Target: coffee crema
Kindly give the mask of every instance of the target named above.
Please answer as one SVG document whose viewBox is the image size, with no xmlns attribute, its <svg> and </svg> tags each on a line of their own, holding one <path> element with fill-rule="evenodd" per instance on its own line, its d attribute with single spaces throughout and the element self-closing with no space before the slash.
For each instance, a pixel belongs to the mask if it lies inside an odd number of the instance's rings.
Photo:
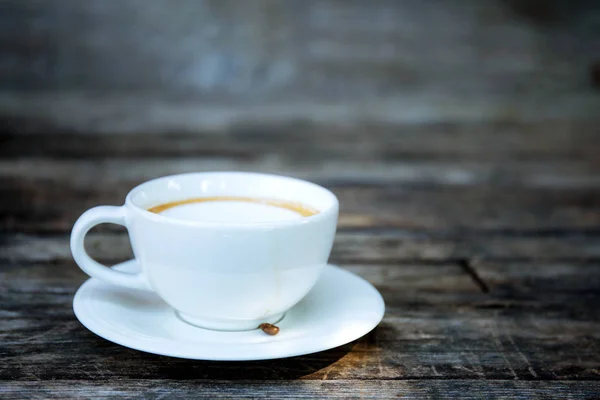
<svg viewBox="0 0 600 400">
<path fill-rule="evenodd" d="M 147 210 L 153 213 L 160 214 L 176 207 L 202 203 L 217 202 L 226 202 L 251 203 L 266 206 L 270 206 L 291 211 L 298 214 L 303 217 L 309 217 L 318 214 L 320 211 L 310 206 L 298 202 L 276 199 L 251 197 L 225 196 L 213 196 L 209 197 L 200 197 L 174 201 L 165 203 L 148 208 Z"/>
</svg>

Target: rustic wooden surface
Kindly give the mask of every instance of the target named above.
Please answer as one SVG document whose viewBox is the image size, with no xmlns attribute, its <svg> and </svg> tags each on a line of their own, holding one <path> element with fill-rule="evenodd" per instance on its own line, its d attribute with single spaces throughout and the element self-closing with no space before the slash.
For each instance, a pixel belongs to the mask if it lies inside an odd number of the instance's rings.
<svg viewBox="0 0 600 400">
<path fill-rule="evenodd" d="M 600 93 L 591 72 L 598 66 L 600 36 L 588 1 L 486 0 L 335 1 L 321 0 L 278 2 L 197 1 L 127 0 L 120 2 L 63 0 L 59 2 L 0 0 L 0 261 L 0 398 L 257 398 L 542 398 L 600 399 Z M 72 297 L 86 277 L 72 262 L 67 237 L 77 216 L 98 204 L 120 204 L 132 186 L 154 177 L 186 171 L 239 170 L 271 172 L 309 179 L 332 189 L 341 201 L 341 216 L 331 261 L 371 281 L 387 302 L 385 319 L 372 333 L 350 344 L 324 352 L 283 360 L 235 363 L 182 360 L 138 352 L 107 342 L 83 328 L 72 313 Z M 115 263 L 132 257 L 125 231 L 113 225 L 101 225 L 87 237 L 89 253 L 102 262 Z"/>
<path fill-rule="evenodd" d="M 512 124 L 487 123 L 422 126 L 332 128 L 326 136 L 318 127 L 289 128 L 289 136 L 267 126 L 251 133 L 198 133 L 192 136 L 82 135 L 5 131 L 1 138 L 0 255 L 1 339 L 0 389 L 4 398 L 41 397 L 181 397 L 203 395 L 210 397 L 370 397 L 519 396 L 526 398 L 593 398 L 600 395 L 600 201 L 598 120 Z M 371 334 L 349 345 L 316 354 L 276 361 L 233 363 L 180 360 L 133 351 L 106 341 L 85 330 L 72 314 L 72 294 L 87 277 L 73 264 L 68 247 L 68 232 L 77 215 L 95 204 L 119 204 L 130 187 L 152 176 L 183 171 L 233 169 L 279 172 L 311 179 L 330 187 L 340 198 L 343 212 L 331 260 L 371 281 L 383 294 L 387 307 L 385 319 Z M 108 224 L 95 230 L 87 239 L 91 254 L 109 264 L 126 259 L 132 255 L 125 232 Z M 431 142 L 423 143 L 418 136 L 430 136 Z"/>
</svg>

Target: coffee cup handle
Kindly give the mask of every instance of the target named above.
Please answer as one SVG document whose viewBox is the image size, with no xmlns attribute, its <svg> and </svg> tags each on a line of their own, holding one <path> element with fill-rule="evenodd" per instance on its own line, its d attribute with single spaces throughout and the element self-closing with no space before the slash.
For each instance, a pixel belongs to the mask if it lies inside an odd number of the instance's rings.
<svg viewBox="0 0 600 400">
<path fill-rule="evenodd" d="M 121 225 L 126 227 L 125 208 L 113 206 L 99 206 L 91 209 L 82 214 L 76 222 L 71 233 L 70 244 L 72 254 L 79 267 L 90 276 L 111 284 L 137 289 L 151 290 L 142 273 L 128 273 L 115 270 L 99 263 L 91 258 L 87 253 L 84 246 L 84 239 L 89 230 L 96 225 L 103 223 L 111 223 Z"/>
</svg>

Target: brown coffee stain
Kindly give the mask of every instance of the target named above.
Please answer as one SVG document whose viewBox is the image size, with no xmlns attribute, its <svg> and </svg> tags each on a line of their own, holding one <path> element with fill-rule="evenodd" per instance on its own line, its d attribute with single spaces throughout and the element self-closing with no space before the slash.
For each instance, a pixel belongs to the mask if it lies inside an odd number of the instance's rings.
<svg viewBox="0 0 600 400">
<path fill-rule="evenodd" d="M 301 203 L 283 200 L 248 197 L 226 196 L 214 196 L 212 197 L 203 197 L 193 198 L 175 201 L 162 204 L 148 208 L 147 210 L 154 213 L 159 214 L 167 210 L 178 206 L 197 203 L 222 201 L 247 202 L 272 206 L 286 209 L 297 213 L 305 217 L 309 217 L 320 213 L 316 209 Z"/>
</svg>

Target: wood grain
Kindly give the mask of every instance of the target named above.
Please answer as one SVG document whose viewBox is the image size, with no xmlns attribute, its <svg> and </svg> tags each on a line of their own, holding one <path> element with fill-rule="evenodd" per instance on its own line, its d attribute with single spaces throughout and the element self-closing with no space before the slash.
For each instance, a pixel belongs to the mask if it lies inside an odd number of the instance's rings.
<svg viewBox="0 0 600 400">
<path fill-rule="evenodd" d="M 600 100 L 594 74 L 598 52 L 597 7 L 589 1 L 487 0 L 378 1 L 374 2 L 322 0 L 241 3 L 233 0 L 203 1 L 124 0 L 120 2 L 66 0 L 57 2 L 0 0 L 0 370 L 0 398 L 50 398 L 529 398 L 600 399 L 600 122 Z M 330 260 L 372 282 L 386 300 L 386 317 L 375 330 L 355 342 L 319 353 L 274 361 L 232 363 L 183 360 L 139 352 L 113 344 L 85 330 L 71 310 L 74 292 L 87 277 L 73 262 L 67 241 L 75 219 L 85 210 L 99 204 L 121 204 L 128 190 L 147 179 L 174 173 L 216 170 L 262 171 L 308 179 L 332 189 L 341 201 L 340 225 Z M 85 242 L 92 257 L 110 265 L 133 257 L 125 229 L 105 224 L 93 230 Z"/>
<path fill-rule="evenodd" d="M 595 261 L 600 259 L 600 252 L 597 235 L 564 234 L 543 236 L 535 235 L 485 235 L 477 233 L 470 236 L 464 235 L 445 237 L 431 237 L 422 233 L 387 231 L 380 232 L 371 230 L 357 231 L 338 231 L 331 256 L 331 262 L 348 264 L 361 263 L 380 263 L 395 265 L 408 262 L 454 262 L 467 260 L 475 262 L 479 260 L 524 261 L 562 260 L 566 262 L 573 261 Z M 0 261 L 17 264 L 39 262 L 55 264 L 72 261 L 67 235 L 16 235 L 2 234 L 0 238 Z M 86 242 L 87 250 L 92 257 L 109 264 L 126 260 L 133 257 L 127 234 L 113 232 L 89 233 Z"/>
<path fill-rule="evenodd" d="M 330 162 L 295 165 L 263 162 L 234 164 L 228 160 L 171 158 L 152 161 L 121 162 L 114 160 L 100 162 L 28 159 L 0 162 L 0 229 L 4 231 L 61 232 L 69 230 L 77 217 L 87 209 L 102 204 L 121 205 L 128 191 L 146 179 L 181 172 L 216 170 L 256 170 L 306 178 L 328 187 L 339 197 L 341 204 L 340 228 L 376 227 L 434 231 L 463 230 L 493 231 L 498 230 L 594 230 L 600 222 L 600 184 L 593 168 L 580 161 L 558 165 L 552 162 L 523 165 L 514 162 L 510 168 L 497 165 L 467 164 L 463 161 L 456 163 L 383 163 L 361 164 L 361 173 L 349 174 L 356 166 L 351 163 Z M 62 201 L 52 201 L 58 196 L 64 197 Z"/>
<path fill-rule="evenodd" d="M 248 379 L 263 389 L 275 378 L 285 387 L 297 381 L 352 382 L 356 391 L 365 382 L 438 382 L 441 377 L 470 385 L 482 380 L 489 383 L 481 393 L 514 393 L 512 386 L 495 386 L 492 382 L 580 380 L 596 380 L 600 369 L 598 325 L 600 297 L 600 250 L 597 245 L 600 210 L 594 200 L 599 195 L 594 176 L 597 166 L 589 145 L 595 143 L 594 128 L 582 127 L 572 141 L 564 126 L 550 134 L 547 146 L 535 147 L 539 138 L 521 133 L 497 141 L 485 157 L 484 143 L 478 143 L 469 129 L 459 127 L 454 147 L 447 142 L 438 148 L 420 145 L 420 130 L 407 134 L 407 142 L 395 141 L 395 132 L 382 129 L 372 147 L 349 143 L 343 151 L 337 150 L 333 132 L 312 157 L 295 154 L 295 148 L 310 150 L 310 136 L 317 137 L 318 130 L 291 134 L 283 139 L 272 133 L 259 132 L 238 144 L 235 133 L 196 134 L 197 142 L 184 135 L 178 144 L 163 136 L 147 138 L 150 154 L 136 153 L 136 142 L 143 137 L 56 135 L 71 145 L 60 151 L 45 134 L 8 135 L 5 157 L 0 163 L 3 178 L 0 206 L 4 233 L 0 237 L 0 300 L 6 328 L 0 329 L 5 363 L 0 369 L 0 378 L 25 391 L 32 380 L 73 380 L 90 384 L 96 380 L 155 382 L 158 378 L 180 383 L 200 380 L 205 384 Z M 387 306 L 385 319 L 375 331 L 354 343 L 317 354 L 285 360 L 231 364 L 172 359 L 128 350 L 92 335 L 75 320 L 71 308 L 72 295 L 86 276 L 72 263 L 67 234 L 75 218 L 87 208 L 100 203 L 119 204 L 132 185 L 161 171 L 178 172 L 191 168 L 220 169 L 229 164 L 245 169 L 283 172 L 317 181 L 331 188 L 341 200 L 340 228 L 330 260 L 368 279 L 381 291 Z M 120 229 L 103 227 L 88 235 L 89 254 L 110 265 L 132 257 L 127 235 Z M 403 162 L 382 155 L 396 151 L 408 158 Z M 349 138 L 364 139 L 366 130 L 348 131 Z M 30 139 L 38 140 L 47 153 L 27 146 Z M 577 388 L 568 385 L 562 389 L 573 396 Z M 533 388 L 530 396 L 545 396 Z M 443 142 L 445 133 L 440 132 L 436 139 Z M 248 138 L 253 135 L 247 132 L 238 136 Z M 594 393 L 588 386 L 581 393 Z M 351 155 L 362 162 L 349 161 Z"/>
<path fill-rule="evenodd" d="M 304 161 L 306 157 L 363 161 L 372 160 L 386 161 L 399 160 L 435 160 L 524 161 L 556 159 L 565 160 L 583 157 L 593 158 L 593 147 L 600 144 L 598 117 L 581 118 L 554 118 L 537 121 L 513 121 L 506 119 L 471 121 L 455 121 L 407 123 L 385 123 L 374 121 L 356 124 L 321 124 L 305 122 L 287 123 L 270 123 L 262 121 L 235 124 L 226 129 L 198 129 L 192 132 L 178 131 L 167 132 L 141 131 L 135 133 L 97 132 L 92 125 L 82 132 L 72 130 L 31 118 L 25 119 L 6 116 L 0 119 L 0 158 L 39 157 L 73 159 L 139 159 L 173 157 L 213 157 L 252 160 L 274 152 L 289 160 Z"/>
<path fill-rule="evenodd" d="M 538 381 L 519 381 L 507 380 L 501 381 L 451 380 L 395 381 L 366 381 L 358 383 L 353 381 L 294 382 L 268 381 L 264 382 L 244 381 L 233 383 L 229 381 L 220 381 L 188 380 L 175 382 L 171 380 L 121 380 L 122 388 L 117 389 L 109 383 L 99 382 L 90 382 L 74 385 L 69 380 L 59 380 L 46 383 L 33 380 L 25 382 L 10 382 L 4 391 L 7 399 L 36 398 L 84 398 L 97 399 L 130 397 L 128 398 L 158 399 L 164 396 L 175 399 L 201 396 L 213 398 L 246 398 L 271 397 L 296 399 L 299 395 L 309 397 L 349 399 L 395 399 L 448 398 L 459 397 L 465 399 L 495 398 L 538 399 L 556 398 L 573 399 L 586 399 L 600 393 L 600 384 L 596 382 L 568 381 L 568 380 L 548 382 Z"/>
<path fill-rule="evenodd" d="M 435 379 L 440 376 L 451 378 L 526 379 L 594 379 L 600 364 L 597 349 L 600 342 L 596 323 L 600 319 L 599 296 L 600 268 L 593 268 L 588 264 L 575 264 L 560 275 L 548 273 L 559 267 L 536 268 L 536 264 L 505 264 L 507 271 L 529 270 L 528 280 L 521 279 L 522 273 L 510 273 L 507 279 L 514 281 L 514 286 L 554 276 L 552 290 L 517 293 L 497 293 L 494 285 L 491 293 L 483 293 L 458 264 L 401 264 L 396 266 L 369 264 L 347 266 L 350 270 L 368 279 L 381 290 L 387 305 L 385 320 L 375 331 L 355 343 L 325 352 L 286 360 L 263 362 L 235 363 L 236 375 L 248 379 L 350 379 L 367 380 L 375 376 L 381 379 Z M 0 369 L 0 379 L 88 379 L 92 370 L 94 379 L 150 379 L 170 377 L 180 379 L 227 379 L 231 377 L 231 364 L 171 359 L 130 350 L 105 341 L 85 330 L 73 317 L 71 302 L 75 290 L 86 276 L 72 263 L 16 265 L 2 269 L 0 299 L 5 306 L 2 313 L 5 323 L 0 333 L 3 344 L 2 356 L 5 362 Z M 135 368 L 142 362 L 145 368 Z"/>
</svg>

